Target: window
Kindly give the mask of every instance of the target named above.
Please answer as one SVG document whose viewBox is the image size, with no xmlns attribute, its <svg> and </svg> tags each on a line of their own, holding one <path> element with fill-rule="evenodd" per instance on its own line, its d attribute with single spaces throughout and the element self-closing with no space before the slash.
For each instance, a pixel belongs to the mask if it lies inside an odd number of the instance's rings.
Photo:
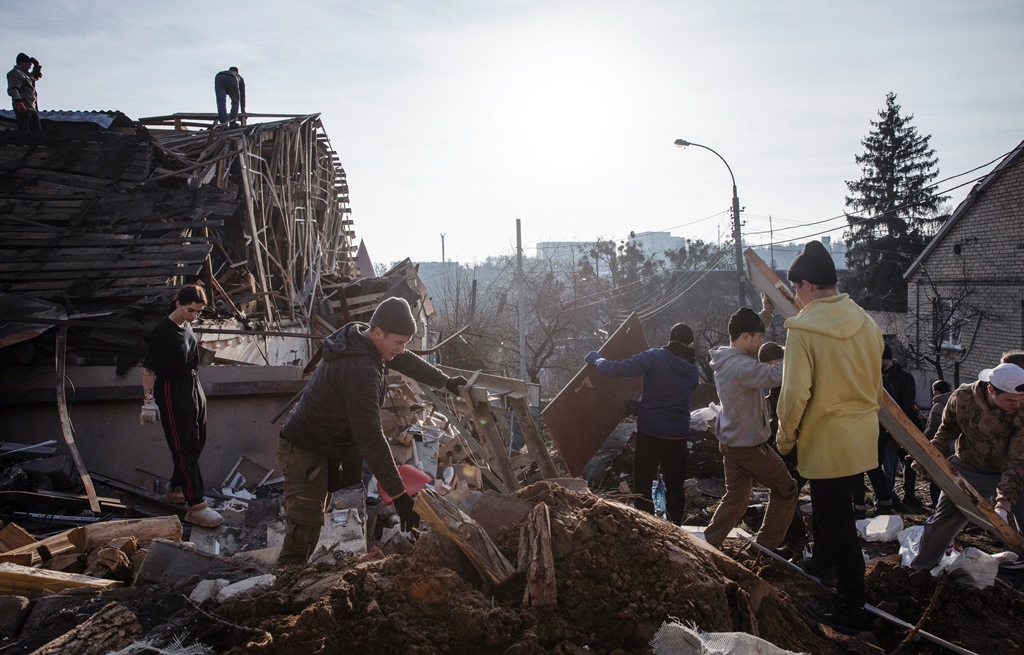
<svg viewBox="0 0 1024 655">
<path fill-rule="evenodd" d="M 960 350 L 962 346 L 962 338 L 964 323 L 964 317 L 958 300 L 948 299 L 938 297 L 933 299 L 933 333 L 935 337 L 934 342 L 942 349 Z"/>
</svg>

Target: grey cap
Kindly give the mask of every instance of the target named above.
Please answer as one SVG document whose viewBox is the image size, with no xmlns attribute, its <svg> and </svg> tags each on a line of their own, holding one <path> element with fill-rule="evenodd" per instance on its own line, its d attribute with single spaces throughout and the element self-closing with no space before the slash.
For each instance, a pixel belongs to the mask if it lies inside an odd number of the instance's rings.
<svg viewBox="0 0 1024 655">
<path fill-rule="evenodd" d="M 399 334 L 405 336 L 415 335 L 417 328 L 416 323 L 409 304 L 404 298 L 392 297 L 381 302 L 374 312 L 369 322 L 370 327 L 378 327 L 386 333 Z"/>
</svg>

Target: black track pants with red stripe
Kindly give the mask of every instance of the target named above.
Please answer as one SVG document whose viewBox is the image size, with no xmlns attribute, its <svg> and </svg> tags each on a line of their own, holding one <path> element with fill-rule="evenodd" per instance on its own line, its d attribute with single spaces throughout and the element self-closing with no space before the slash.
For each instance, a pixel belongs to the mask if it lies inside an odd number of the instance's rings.
<svg viewBox="0 0 1024 655">
<path fill-rule="evenodd" d="M 177 379 L 157 379 L 154 390 L 155 399 L 160 411 L 160 417 L 173 462 L 173 472 L 170 480 L 171 488 L 180 488 L 189 506 L 203 502 L 204 485 L 198 459 L 206 443 L 206 398 L 197 375 L 193 373 Z"/>
</svg>

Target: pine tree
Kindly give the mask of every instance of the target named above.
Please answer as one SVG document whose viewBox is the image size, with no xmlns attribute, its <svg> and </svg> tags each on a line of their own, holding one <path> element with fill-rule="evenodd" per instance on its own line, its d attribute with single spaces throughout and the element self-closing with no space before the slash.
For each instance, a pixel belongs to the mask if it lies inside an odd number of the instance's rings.
<svg viewBox="0 0 1024 655">
<path fill-rule="evenodd" d="M 846 206 L 854 211 L 847 213 L 849 229 L 846 234 L 848 278 L 844 280 L 845 290 L 865 308 L 892 311 L 906 311 L 907 287 L 902 274 L 923 250 L 927 243 L 948 216 L 940 211 L 948 196 L 937 195 L 932 183 L 938 176 L 937 159 L 929 144 L 931 135 L 921 136 L 911 123 L 913 115 L 902 116 L 894 92 L 886 95 L 886 108 L 878 113 L 879 121 L 871 121 L 872 130 L 862 142 L 865 152 L 855 158 L 862 171 L 861 180 L 845 182 L 851 194 L 845 198 Z"/>
</svg>

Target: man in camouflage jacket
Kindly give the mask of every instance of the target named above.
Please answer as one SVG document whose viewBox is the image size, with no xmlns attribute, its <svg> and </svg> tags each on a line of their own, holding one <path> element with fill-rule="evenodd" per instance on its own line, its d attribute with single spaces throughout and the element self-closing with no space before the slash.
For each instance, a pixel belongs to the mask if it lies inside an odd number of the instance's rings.
<svg viewBox="0 0 1024 655">
<path fill-rule="evenodd" d="M 982 371 L 977 382 L 963 385 L 952 394 L 944 410 L 941 424 L 931 443 L 944 454 L 955 441 L 955 454 L 949 457 L 949 463 L 984 497 L 995 497 L 995 508 L 1000 517 L 1012 525 L 1014 520 L 1019 528 L 1024 525 L 1024 499 L 1020 493 L 1024 484 L 1024 369 L 1014 364 L 1001 364 L 995 368 Z M 919 553 L 911 565 L 914 569 L 930 569 L 937 565 L 952 540 L 969 521 L 944 492 L 932 517 L 925 523 Z"/>
</svg>

